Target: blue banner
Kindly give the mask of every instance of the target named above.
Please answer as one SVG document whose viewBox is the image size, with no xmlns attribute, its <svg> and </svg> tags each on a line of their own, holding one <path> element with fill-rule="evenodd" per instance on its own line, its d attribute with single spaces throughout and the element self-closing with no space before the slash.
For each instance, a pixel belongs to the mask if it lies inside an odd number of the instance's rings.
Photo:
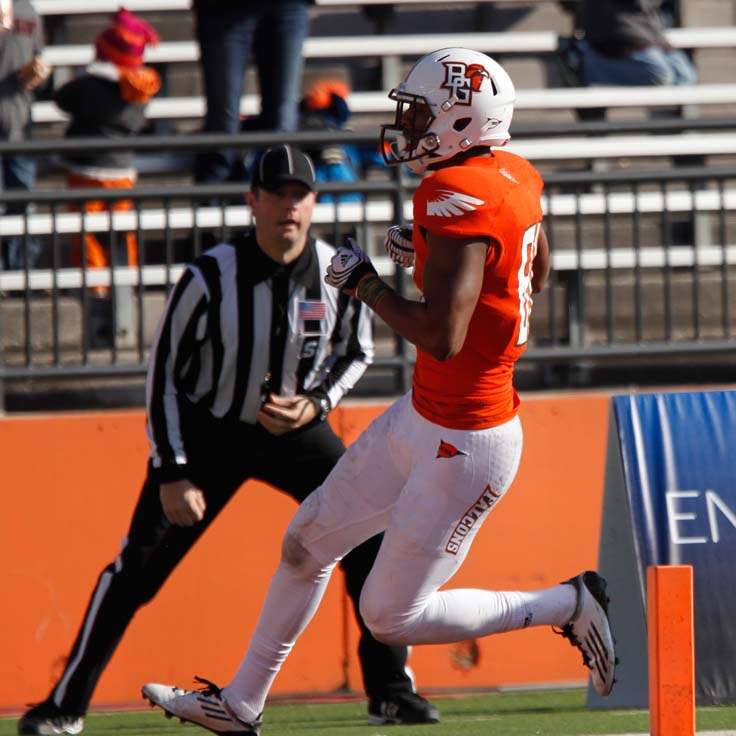
<svg viewBox="0 0 736 736">
<path fill-rule="evenodd" d="M 736 703 L 736 390 L 714 392 L 650 394 L 614 397 L 614 407 L 637 558 L 641 576 L 645 579 L 646 567 L 653 564 L 688 564 L 694 567 L 696 650 L 696 689 L 699 703 Z"/>
</svg>

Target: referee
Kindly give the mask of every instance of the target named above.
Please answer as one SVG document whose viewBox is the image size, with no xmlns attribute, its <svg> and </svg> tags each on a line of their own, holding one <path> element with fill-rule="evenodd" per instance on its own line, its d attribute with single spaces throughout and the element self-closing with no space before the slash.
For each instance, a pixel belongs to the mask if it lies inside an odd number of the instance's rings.
<svg viewBox="0 0 736 736">
<path fill-rule="evenodd" d="M 324 283 L 322 277 L 335 249 L 308 234 L 316 198 L 314 169 L 308 156 L 284 144 L 266 150 L 254 172 L 247 199 L 255 219 L 255 228 L 207 251 L 187 268 L 172 292 L 157 332 L 147 376 L 148 433 L 151 445 L 147 474 L 121 554 L 101 572 L 63 673 L 46 700 L 27 711 L 17 724 L 20 734 L 78 734 L 97 682 L 136 611 L 156 595 L 165 580 L 245 480 L 257 477 L 301 501 L 324 480 L 345 449 L 324 419 L 364 373 L 373 356 L 372 328 L 368 309 Z M 383 645 L 373 639 L 357 612 L 361 588 L 377 554 L 381 537 L 376 536 L 349 554 L 341 563 L 361 631 L 359 652 L 371 723 L 423 723 L 439 721 L 437 709 L 414 692 L 406 667 L 407 648 Z"/>
</svg>

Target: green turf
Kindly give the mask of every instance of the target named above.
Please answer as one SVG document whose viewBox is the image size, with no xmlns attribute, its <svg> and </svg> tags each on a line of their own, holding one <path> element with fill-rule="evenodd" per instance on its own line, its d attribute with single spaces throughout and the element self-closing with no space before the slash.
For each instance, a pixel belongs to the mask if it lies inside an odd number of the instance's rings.
<svg viewBox="0 0 736 736">
<path fill-rule="evenodd" d="M 267 708 L 263 736 L 432 736 L 575 736 L 581 734 L 612 734 L 630 732 L 648 732 L 648 714 L 644 711 L 588 711 L 585 707 L 585 693 L 581 690 L 565 691 L 494 693 L 454 699 L 433 698 L 442 711 L 442 724 L 429 726 L 371 726 L 367 724 L 365 703 L 360 701 L 331 704 L 305 704 L 273 705 Z M 195 736 L 206 733 L 197 727 L 165 719 L 159 710 L 142 712 L 106 714 L 92 714 L 86 721 L 85 734 L 164 736 Z M 717 730 L 736 729 L 736 707 L 699 708 L 697 719 L 698 730 Z M 9 736 L 16 733 L 16 719 L 0 719 L 0 736 Z"/>
</svg>

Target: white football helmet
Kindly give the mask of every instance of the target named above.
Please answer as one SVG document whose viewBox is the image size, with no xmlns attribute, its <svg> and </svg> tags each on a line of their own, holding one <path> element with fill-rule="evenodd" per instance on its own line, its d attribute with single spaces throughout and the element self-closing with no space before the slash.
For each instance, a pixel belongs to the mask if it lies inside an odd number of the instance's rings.
<svg viewBox="0 0 736 736">
<path fill-rule="evenodd" d="M 406 77 L 388 96 L 397 103 L 394 125 L 381 125 L 381 146 L 384 158 L 388 165 L 406 163 L 417 173 L 423 172 L 430 164 L 450 158 L 477 145 L 503 145 L 510 139 L 509 128 L 512 119 L 515 90 L 510 77 L 499 64 L 485 54 L 464 48 L 445 48 L 425 55 L 411 69 Z"/>
</svg>

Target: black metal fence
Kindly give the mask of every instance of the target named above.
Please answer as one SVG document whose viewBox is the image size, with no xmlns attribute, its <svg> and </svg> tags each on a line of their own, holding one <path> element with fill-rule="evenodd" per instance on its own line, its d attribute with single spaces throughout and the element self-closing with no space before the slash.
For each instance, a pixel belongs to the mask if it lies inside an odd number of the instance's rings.
<svg viewBox="0 0 736 736">
<path fill-rule="evenodd" d="M 670 168 L 654 172 L 570 173 L 547 174 L 544 198 L 545 222 L 552 249 L 553 274 L 548 288 L 535 299 L 530 346 L 524 363 L 565 366 L 583 361 L 611 364 L 634 359 L 641 363 L 674 360 L 690 355 L 717 357 L 736 352 L 732 335 L 736 313 L 733 296 L 736 277 L 736 167 Z M 187 262 L 211 244 L 250 224 L 250 214 L 243 201 L 242 184 L 124 190 L 76 190 L 4 195 L 5 206 L 22 212 L 0 216 L 0 238 L 21 255 L 20 267 L 0 273 L 0 380 L 144 374 L 148 351 L 167 293 Z M 385 258 L 381 245 L 387 224 L 411 218 L 411 190 L 419 182 L 396 170 L 350 184 L 326 185 L 321 190 L 334 201 L 319 203 L 314 215 L 314 232 L 331 241 L 353 231 L 376 260 L 379 269 L 403 293 L 412 293 L 411 279 Z M 393 373 L 396 391 L 407 386 L 414 350 L 379 323 L 376 369 Z M 233 144 L 232 138 L 193 136 L 161 141 L 135 141 L 136 149 L 183 151 L 209 145 Z M 86 234 L 93 234 L 111 256 L 111 266 L 93 269 L 86 265 Z M 131 200 L 129 211 L 79 213 L 84 201 L 96 200 L 112 205 L 122 199 Z M 294 136 L 297 143 L 361 141 L 359 136 Z M 274 141 L 273 134 L 235 140 L 238 145 L 261 146 Z M 32 141 L 15 148 L 36 153 L 51 149 L 49 142 Z M 137 242 L 137 262 L 125 257 L 129 232 Z M 109 322 L 110 334 L 101 338 L 93 331 L 101 317 Z M 90 141 L 86 148 L 124 147 L 124 142 Z M 54 149 L 79 148 L 80 141 L 63 141 Z M 358 201 L 340 201 L 347 193 L 360 194 Z M 76 261 L 69 255 L 77 248 L 81 257 Z"/>
</svg>

